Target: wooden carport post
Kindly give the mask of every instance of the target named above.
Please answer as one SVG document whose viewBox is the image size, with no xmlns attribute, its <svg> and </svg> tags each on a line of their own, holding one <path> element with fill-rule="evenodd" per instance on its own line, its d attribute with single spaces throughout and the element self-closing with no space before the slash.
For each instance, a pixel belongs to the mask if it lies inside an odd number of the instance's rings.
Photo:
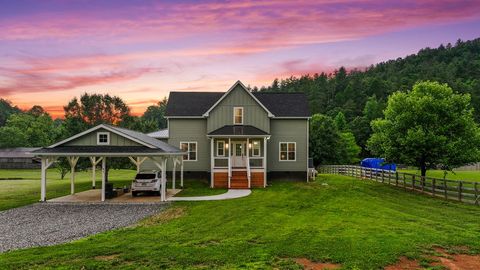
<svg viewBox="0 0 480 270">
<path fill-rule="evenodd" d="M 51 159 L 43 157 L 41 159 L 41 196 L 40 201 L 44 202 L 45 200 L 46 202 L 46 172 L 48 168 L 49 167 L 54 163 L 56 159 L 54 158 Z"/>
<path fill-rule="evenodd" d="M 67 161 L 68 160 L 71 167 L 71 194 L 73 195 L 75 192 L 74 179 L 75 181 L 75 167 L 78 161 L 79 157 L 75 157 L 69 156 L 71 157 L 67 157 Z"/>
<path fill-rule="evenodd" d="M 96 159 L 96 157 L 89 157 L 90 160 L 92 165 L 92 189 L 95 189 L 96 187 L 96 167 L 101 160 L 102 162 L 103 157 Z"/>
<path fill-rule="evenodd" d="M 106 181 L 106 157 L 103 157 L 102 160 L 102 182 L 101 197 L 101 201 L 103 202 L 105 201 L 105 197 Z"/>
<path fill-rule="evenodd" d="M 160 193 L 161 197 L 161 201 L 166 201 L 166 176 L 167 162 L 167 158 L 163 157 L 161 157 L 161 163 L 158 163 L 154 158 L 150 157 L 150 158 L 155 165 L 161 170 L 161 188 Z"/>
</svg>

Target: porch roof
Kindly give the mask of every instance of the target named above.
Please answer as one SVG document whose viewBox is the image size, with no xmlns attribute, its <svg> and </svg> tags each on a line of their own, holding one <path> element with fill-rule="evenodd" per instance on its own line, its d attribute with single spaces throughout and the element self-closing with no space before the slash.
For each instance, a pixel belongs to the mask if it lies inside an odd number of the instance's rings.
<svg viewBox="0 0 480 270">
<path fill-rule="evenodd" d="M 216 136 L 214 137 L 223 136 L 228 136 L 226 137 L 233 136 L 237 137 L 242 136 L 246 137 L 249 136 L 257 136 L 266 137 L 271 135 L 268 133 L 256 127 L 249 125 L 226 125 L 224 126 L 209 133 L 208 132 L 208 136 Z"/>
</svg>

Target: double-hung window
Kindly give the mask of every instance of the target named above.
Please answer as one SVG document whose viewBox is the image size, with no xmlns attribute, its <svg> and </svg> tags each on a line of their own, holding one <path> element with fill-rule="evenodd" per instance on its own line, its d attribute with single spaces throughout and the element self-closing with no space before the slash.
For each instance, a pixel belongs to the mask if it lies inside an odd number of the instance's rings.
<svg viewBox="0 0 480 270">
<path fill-rule="evenodd" d="M 234 125 L 243 125 L 244 110 L 243 107 L 234 107 L 233 112 L 234 120 Z"/>
<path fill-rule="evenodd" d="M 259 140 L 254 140 L 252 143 L 252 156 L 255 157 L 259 157 L 261 154 L 261 144 Z"/>
<path fill-rule="evenodd" d="M 296 159 L 296 143 L 294 142 L 280 142 L 280 146 L 279 157 L 280 161 L 295 161 Z"/>
<path fill-rule="evenodd" d="M 225 156 L 225 141 L 217 141 L 217 156 Z"/>
<path fill-rule="evenodd" d="M 186 161 L 196 161 L 197 159 L 197 142 L 180 142 L 180 148 L 183 152 L 187 152 L 186 153 L 183 157 L 183 160 Z"/>
</svg>

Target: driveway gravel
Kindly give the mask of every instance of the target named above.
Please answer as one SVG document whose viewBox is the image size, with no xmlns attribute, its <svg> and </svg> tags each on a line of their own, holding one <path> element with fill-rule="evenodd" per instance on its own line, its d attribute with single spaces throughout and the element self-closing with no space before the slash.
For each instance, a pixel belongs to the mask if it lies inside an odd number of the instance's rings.
<svg viewBox="0 0 480 270">
<path fill-rule="evenodd" d="M 53 245 L 67 242 L 101 232 L 131 225 L 144 218 L 159 212 L 166 208 L 166 204 L 74 204 L 38 203 L 28 206 L 0 211 L 0 252 L 28 247 Z"/>
</svg>

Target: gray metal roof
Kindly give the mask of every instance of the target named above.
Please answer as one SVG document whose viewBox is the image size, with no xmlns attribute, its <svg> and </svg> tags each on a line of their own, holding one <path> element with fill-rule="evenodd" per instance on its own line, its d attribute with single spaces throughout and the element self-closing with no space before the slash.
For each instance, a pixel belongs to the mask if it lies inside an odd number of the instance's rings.
<svg viewBox="0 0 480 270">
<path fill-rule="evenodd" d="M 178 116 L 182 117 L 191 116 L 202 116 L 223 96 L 224 92 L 170 92 L 165 115 L 168 116 Z M 268 92 L 253 92 L 252 94 L 276 117 L 310 117 L 310 112 L 306 95 L 300 92 L 290 93 Z"/>
<path fill-rule="evenodd" d="M 213 136 L 267 136 L 270 135 L 266 132 L 253 126 L 249 125 L 226 125 L 209 133 L 208 135 Z"/>
<path fill-rule="evenodd" d="M 170 138 L 169 137 L 169 131 L 167 127 L 166 129 L 162 129 L 154 132 L 148 133 L 147 135 L 153 138 L 162 139 Z"/>
<path fill-rule="evenodd" d="M 144 146 L 96 146 L 59 146 L 52 148 L 42 148 L 32 152 L 35 154 L 53 154 L 51 155 L 68 153 L 71 154 L 101 154 L 122 154 L 122 155 L 130 153 L 143 154 L 157 154 L 168 153 L 163 150 L 158 148 L 151 148 Z"/>
<path fill-rule="evenodd" d="M 34 156 L 35 155 L 30 152 L 40 149 L 41 148 L 32 148 L 21 147 L 17 148 L 0 148 L 0 158 L 33 158 Z"/>
</svg>

